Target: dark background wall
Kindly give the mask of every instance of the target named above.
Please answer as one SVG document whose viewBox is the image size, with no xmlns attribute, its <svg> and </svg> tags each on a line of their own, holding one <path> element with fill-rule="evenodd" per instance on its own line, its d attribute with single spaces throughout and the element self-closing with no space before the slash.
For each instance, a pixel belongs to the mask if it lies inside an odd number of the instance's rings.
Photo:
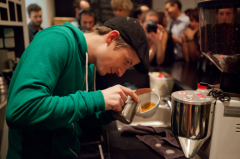
<svg viewBox="0 0 240 159">
<path fill-rule="evenodd" d="M 113 12 L 111 8 L 110 1 L 112 0 L 88 0 L 91 6 L 95 13 L 97 21 L 104 23 L 105 21 L 114 17 Z M 72 6 L 74 0 L 55 0 L 55 5 L 56 17 L 75 17 L 74 9 Z M 151 8 L 152 4 L 152 0 L 132 0 L 133 5 L 134 5 L 133 9 L 137 7 L 138 4 L 145 4 Z M 70 5 L 72 7 L 69 7 Z M 66 7 L 67 5 L 68 7 Z"/>
</svg>

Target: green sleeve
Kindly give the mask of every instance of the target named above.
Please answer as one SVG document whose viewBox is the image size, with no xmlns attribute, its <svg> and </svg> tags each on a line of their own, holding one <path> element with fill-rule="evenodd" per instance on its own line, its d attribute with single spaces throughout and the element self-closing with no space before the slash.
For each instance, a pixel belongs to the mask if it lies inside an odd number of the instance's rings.
<svg viewBox="0 0 240 159">
<path fill-rule="evenodd" d="M 74 51 L 73 41 L 69 41 L 69 36 L 73 36 L 73 35 L 55 31 L 50 32 L 43 34 L 38 34 L 45 37 L 43 38 L 39 37 L 33 41 L 25 51 L 15 71 L 10 85 L 8 97 L 8 103 L 6 113 L 6 118 L 8 126 L 11 128 L 24 129 L 22 128 L 33 129 L 55 129 L 64 127 L 70 123 L 78 121 L 88 115 L 94 114 L 95 112 L 104 111 L 105 107 L 104 99 L 101 91 L 92 92 L 78 91 L 74 94 L 71 94 L 67 96 L 53 96 L 53 91 L 58 80 L 65 68 L 68 67 L 68 62 L 72 52 Z"/>
<path fill-rule="evenodd" d="M 87 116 L 79 121 L 78 123 L 81 124 L 88 126 L 92 126 L 105 125 L 110 123 L 111 121 L 116 120 L 113 116 L 113 111 L 111 110 L 107 110 L 109 111 L 103 111 L 97 112 L 91 115 Z M 89 81 L 89 91 L 94 91 L 94 78 L 88 78 L 93 80 Z M 94 66 L 92 63 L 90 66 L 90 70 L 89 75 L 91 74 L 94 75 Z"/>
</svg>

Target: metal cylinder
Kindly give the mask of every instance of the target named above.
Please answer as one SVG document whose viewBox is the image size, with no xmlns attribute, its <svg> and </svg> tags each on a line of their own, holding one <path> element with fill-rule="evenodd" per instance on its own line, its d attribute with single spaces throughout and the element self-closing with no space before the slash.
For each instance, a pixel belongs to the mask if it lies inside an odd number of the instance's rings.
<svg viewBox="0 0 240 159">
<path fill-rule="evenodd" d="M 210 137 L 212 130 L 212 123 L 215 100 L 211 97 L 207 96 L 207 94 L 203 94 L 197 91 L 181 91 L 177 92 L 174 92 L 172 95 L 171 109 L 172 113 L 171 122 L 172 131 L 181 146 L 186 157 L 190 158 L 194 156 L 200 148 L 204 141 Z"/>
<path fill-rule="evenodd" d="M 131 124 L 132 121 L 136 113 L 137 108 L 139 105 L 139 103 L 135 102 L 131 99 L 127 101 L 122 111 L 120 112 L 114 112 L 113 116 L 118 120 L 122 122 L 123 123 L 127 124 Z"/>
<path fill-rule="evenodd" d="M 191 139 L 201 139 L 206 138 L 209 127 L 208 128 L 211 109 L 211 104 L 203 105 L 194 105 L 181 103 L 174 101 L 172 101 L 172 130 L 174 134 L 179 136 L 184 137 Z"/>
</svg>

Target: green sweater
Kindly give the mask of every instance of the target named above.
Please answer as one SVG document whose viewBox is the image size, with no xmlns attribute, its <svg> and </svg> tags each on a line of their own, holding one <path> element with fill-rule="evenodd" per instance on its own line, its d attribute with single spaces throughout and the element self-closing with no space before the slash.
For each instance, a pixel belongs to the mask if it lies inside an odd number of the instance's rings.
<svg viewBox="0 0 240 159">
<path fill-rule="evenodd" d="M 8 103 L 6 113 L 6 120 L 9 127 L 9 143 L 7 159 L 33 159 L 37 158 L 41 159 L 48 158 L 52 159 L 56 158 L 71 159 L 76 159 L 80 153 L 80 144 L 78 138 L 82 133 L 79 123 L 85 124 L 91 126 L 110 123 L 114 119 L 111 111 L 105 111 L 105 102 L 101 91 L 97 91 L 93 92 L 94 78 L 94 64 L 88 66 L 88 82 L 89 92 L 85 92 L 86 84 L 85 77 L 87 45 L 83 33 L 77 28 L 66 22 L 65 24 L 51 27 L 39 32 L 23 54 L 18 64 L 11 81 L 8 94 Z"/>
</svg>

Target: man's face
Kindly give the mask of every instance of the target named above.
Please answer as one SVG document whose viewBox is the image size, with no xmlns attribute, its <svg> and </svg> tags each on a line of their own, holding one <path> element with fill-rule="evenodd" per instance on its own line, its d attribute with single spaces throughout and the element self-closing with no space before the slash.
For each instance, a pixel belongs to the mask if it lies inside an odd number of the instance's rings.
<svg viewBox="0 0 240 159">
<path fill-rule="evenodd" d="M 30 19 L 32 24 L 35 26 L 39 27 L 41 25 L 42 21 L 42 11 L 41 10 L 39 11 L 31 11 L 29 16 L 29 20 Z"/>
<path fill-rule="evenodd" d="M 91 31 L 93 29 L 94 25 L 94 17 L 89 15 L 83 14 L 81 16 L 80 25 L 84 27 L 86 27 L 87 31 Z"/>
<path fill-rule="evenodd" d="M 142 23 L 141 24 L 146 34 L 148 33 L 147 30 L 146 25 L 149 20 L 152 20 L 159 21 L 157 16 L 153 16 L 155 15 L 151 16 L 146 16 L 145 21 L 146 22 Z"/>
<path fill-rule="evenodd" d="M 128 16 L 127 12 L 125 11 L 121 8 L 117 8 L 115 9 L 114 10 L 114 14 L 116 17 L 127 16 Z"/>
<path fill-rule="evenodd" d="M 116 42 L 115 41 L 109 42 L 109 36 L 108 36 L 106 41 L 106 45 L 104 45 L 98 49 L 98 53 L 96 56 L 96 66 L 98 73 L 102 76 L 106 75 L 107 74 L 112 74 L 116 73 L 120 78 L 123 75 L 128 67 L 138 64 L 140 61 L 136 52 L 133 48 L 129 47 L 125 48 L 115 48 L 116 44 Z"/>
<path fill-rule="evenodd" d="M 226 8 L 224 9 L 219 9 L 217 15 L 218 24 L 219 23 L 229 23 L 229 24 L 233 22 L 233 17 L 234 17 L 233 13 L 233 9 L 231 8 Z"/>
<path fill-rule="evenodd" d="M 170 3 L 167 3 L 165 6 L 166 13 L 173 19 L 175 18 L 177 10 L 178 10 L 178 8 L 177 4 L 174 4 L 172 7 Z"/>
</svg>

